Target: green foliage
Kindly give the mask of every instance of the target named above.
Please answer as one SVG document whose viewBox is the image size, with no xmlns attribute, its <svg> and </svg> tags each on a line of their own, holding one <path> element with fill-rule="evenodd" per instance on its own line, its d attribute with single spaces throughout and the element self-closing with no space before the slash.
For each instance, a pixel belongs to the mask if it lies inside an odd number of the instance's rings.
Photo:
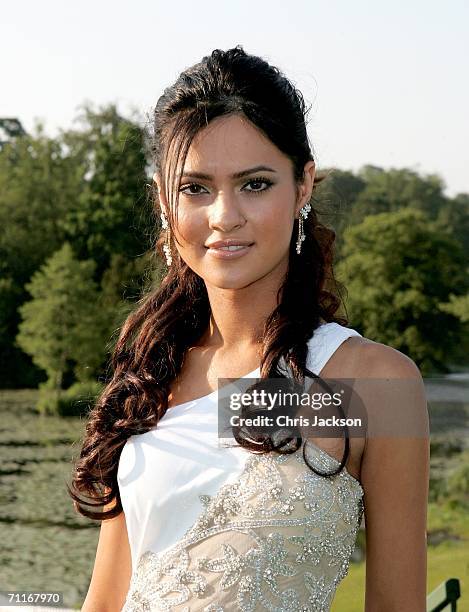
<svg viewBox="0 0 469 612">
<path fill-rule="evenodd" d="M 61 221 L 79 192 L 84 178 L 80 170 L 66 154 L 60 141 L 44 136 L 42 124 L 37 123 L 33 134 L 16 138 L 5 144 L 0 153 L 0 255 L 0 364 L 2 372 L 2 384 L 19 384 L 24 385 L 30 379 L 37 384 L 38 372 L 20 349 L 14 344 L 19 318 L 18 308 L 28 297 L 24 285 L 51 254 L 61 246 L 66 236 Z"/>
<path fill-rule="evenodd" d="M 53 415 L 57 415 L 60 396 L 60 388 L 59 390 L 54 387 L 54 381 L 48 378 L 46 381 L 42 382 L 38 385 L 38 391 L 39 391 L 37 399 L 36 409 L 39 414 L 43 416 Z"/>
<path fill-rule="evenodd" d="M 33 276 L 31 281 L 26 286 L 33 299 L 20 306 L 20 312 L 22 317 L 17 338 L 18 345 L 31 356 L 35 364 L 47 373 L 48 383 L 43 389 L 54 390 L 59 399 L 64 376 L 72 362 L 77 380 L 90 380 L 103 360 L 106 340 L 108 332 L 108 323 L 105 310 L 101 308 L 98 289 L 93 277 L 95 263 L 91 261 L 77 261 L 70 245 L 67 241 Z"/>
<path fill-rule="evenodd" d="M 431 472 L 429 496 L 429 501 L 441 504 L 450 509 L 458 507 L 469 510 L 469 450 L 464 450 L 457 456 L 457 460 L 451 468 L 447 468 L 445 472 L 441 472 L 435 469 Z"/>
<path fill-rule="evenodd" d="M 64 132 L 62 137 L 71 157 L 80 161 L 84 178 L 77 197 L 72 202 L 63 218 L 62 224 L 80 259 L 91 259 L 96 262 L 98 279 L 109 265 L 113 254 L 119 254 L 127 258 L 137 257 L 149 248 L 153 221 L 146 197 L 147 173 L 147 157 L 145 132 L 137 123 L 120 116 L 115 106 L 111 104 L 96 111 L 85 105 L 79 118 L 81 129 Z"/>
<path fill-rule="evenodd" d="M 351 215 L 351 224 L 357 224 L 363 221 L 366 216 L 386 212 L 393 212 L 405 208 L 410 208 L 424 212 L 431 219 L 436 219 L 446 199 L 443 194 L 444 185 L 440 177 L 433 175 L 422 177 L 410 169 L 395 169 L 385 170 L 371 166 L 364 166 L 358 176 L 366 183 L 366 187 L 357 195 Z"/>
<path fill-rule="evenodd" d="M 41 372 L 15 342 L 20 320 L 20 306 L 29 299 L 25 285 L 50 256 L 67 240 L 79 259 L 95 261 L 93 279 L 101 286 L 104 273 L 113 266 L 113 282 L 116 289 L 114 306 L 107 301 L 112 319 L 120 320 L 118 313 L 137 297 L 123 298 L 124 284 L 129 283 L 137 287 L 143 284 L 144 271 L 139 263 L 150 246 L 154 220 L 146 198 L 148 155 L 145 133 L 139 122 L 120 116 L 114 104 L 95 110 L 85 105 L 79 118 L 81 122 L 79 129 L 64 131 L 56 138 L 45 137 L 42 123 L 37 123 L 31 135 L 20 135 L 5 144 L 0 152 L 0 278 L 0 364 L 2 375 L 0 382 L 1 386 L 35 385 L 43 379 Z M 115 266 L 114 256 L 120 256 L 120 267 Z"/>
<path fill-rule="evenodd" d="M 447 481 L 447 492 L 450 497 L 451 498 L 458 501 L 461 505 L 465 505 L 469 511 L 469 464 L 468 462 L 469 456 L 466 452 L 466 461 L 459 465 L 449 477 Z"/>
<path fill-rule="evenodd" d="M 140 119 L 122 117 L 113 103 L 96 109 L 85 103 L 77 119 L 78 125 L 50 139 L 39 121 L 31 135 L 18 131 L 0 148 L 0 362 L 2 387 L 41 384 L 41 397 L 45 412 L 59 405 L 56 395 L 77 380 L 92 379 L 103 364 L 105 349 L 112 350 L 113 337 L 145 288 L 158 286 L 165 271 L 164 264 L 155 258 L 151 247 L 157 222 L 148 200 L 149 143 Z M 349 292 L 354 325 L 378 342 L 390 343 L 408 353 L 425 369 L 445 369 L 449 362 L 458 363 L 465 360 L 469 345 L 467 281 L 467 262 L 469 255 L 469 194 L 448 198 L 443 193 L 443 182 L 437 175 L 420 176 L 410 169 L 384 169 L 368 165 L 357 173 L 336 169 L 326 169 L 327 178 L 315 193 L 315 206 L 321 221 L 337 232 L 336 254 Z M 70 338 L 76 346 L 59 351 L 57 329 L 45 325 L 41 333 L 23 333 L 21 343 L 16 343 L 24 303 L 30 299 L 26 284 L 65 243 L 69 244 L 78 261 L 86 267 L 77 276 L 89 286 L 96 307 L 86 314 L 90 323 Z M 380 214 L 419 211 L 424 217 L 399 217 L 397 229 L 391 216 L 386 223 Z M 350 231 L 368 220 L 364 231 L 372 230 L 372 241 L 350 237 Z M 44 311 L 37 320 L 49 322 Z"/>
<path fill-rule="evenodd" d="M 6 140 L 0 141 L 0 150 L 10 140 L 23 135 L 26 133 L 19 119 L 15 118 L 0 118 L 0 137 L 6 138 Z"/>
<path fill-rule="evenodd" d="M 469 323 L 469 293 L 459 296 L 452 294 L 449 295 L 449 301 L 445 303 L 441 303 L 439 306 L 440 310 L 452 314 L 460 319 L 464 323 Z"/>
<path fill-rule="evenodd" d="M 445 371 L 447 361 L 457 349 L 462 331 L 460 322 L 454 315 L 439 310 L 439 304 L 447 301 L 449 294 L 458 288 L 464 294 L 467 290 L 468 284 L 462 247 L 456 240 L 438 230 L 423 212 L 408 207 L 398 211 L 367 216 L 361 224 L 349 228 L 344 235 L 343 259 L 337 267 L 338 278 L 347 285 L 349 313 L 354 325 L 360 328 L 366 336 L 390 345 L 412 357 L 424 374 L 434 370 Z"/>
<path fill-rule="evenodd" d="M 363 179 L 350 172 L 332 168 L 321 171 L 326 174 L 326 178 L 320 183 L 315 191 L 314 203 L 314 207 L 319 216 L 321 222 L 329 227 L 333 227 L 337 234 L 336 251 L 337 256 L 340 257 L 342 245 L 342 236 L 346 228 L 350 226 L 352 222 L 352 212 L 359 194 L 365 189 L 366 183 Z"/>
<path fill-rule="evenodd" d="M 0 154 L 0 224 L 4 230 L 0 234 L 0 262 L 2 277 L 13 277 L 18 285 L 24 284 L 49 255 L 61 245 L 65 238 L 65 234 L 60 222 L 66 212 L 74 193 L 78 191 L 83 177 L 75 173 L 67 162 L 60 141 L 44 136 L 42 124 L 37 124 L 34 135 L 15 139 L 4 147 Z"/>
<path fill-rule="evenodd" d="M 469 194 L 460 193 L 455 198 L 446 200 L 439 211 L 437 219 L 438 225 L 441 230 L 454 237 L 462 245 L 465 256 L 466 262 L 469 262 Z"/>
</svg>

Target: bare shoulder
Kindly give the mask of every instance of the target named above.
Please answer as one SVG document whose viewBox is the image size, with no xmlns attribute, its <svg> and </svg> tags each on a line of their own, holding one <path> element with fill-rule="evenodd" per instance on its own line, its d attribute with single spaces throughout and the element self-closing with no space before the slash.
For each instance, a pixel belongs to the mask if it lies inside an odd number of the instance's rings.
<svg viewBox="0 0 469 612">
<path fill-rule="evenodd" d="M 374 341 L 362 336 L 352 336 L 345 343 L 352 359 L 354 374 L 355 377 L 374 378 L 413 378 L 418 379 L 422 377 L 419 368 L 410 357 L 398 350 L 388 345 Z"/>
<path fill-rule="evenodd" d="M 364 450 L 365 455 L 371 438 L 375 438 L 372 445 L 382 445 L 384 437 L 389 437 L 388 443 L 397 449 L 401 438 L 408 435 L 424 438 L 428 437 L 429 423 L 428 408 L 424 381 L 419 367 L 409 356 L 388 345 L 363 338 L 358 338 L 354 376 L 356 383 L 354 387 L 366 411 L 368 428 L 367 440 Z"/>
</svg>

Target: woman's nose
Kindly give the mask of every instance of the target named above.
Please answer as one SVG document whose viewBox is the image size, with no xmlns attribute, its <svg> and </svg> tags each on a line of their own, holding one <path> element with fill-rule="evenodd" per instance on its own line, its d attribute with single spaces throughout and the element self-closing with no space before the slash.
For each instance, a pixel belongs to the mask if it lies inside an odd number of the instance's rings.
<svg viewBox="0 0 469 612">
<path fill-rule="evenodd" d="M 218 229 L 222 231 L 229 231 L 236 227 L 244 225 L 246 221 L 240 206 L 240 204 L 235 195 L 231 193 L 226 192 L 224 193 L 219 193 L 209 208 L 209 224 L 212 229 Z"/>
</svg>

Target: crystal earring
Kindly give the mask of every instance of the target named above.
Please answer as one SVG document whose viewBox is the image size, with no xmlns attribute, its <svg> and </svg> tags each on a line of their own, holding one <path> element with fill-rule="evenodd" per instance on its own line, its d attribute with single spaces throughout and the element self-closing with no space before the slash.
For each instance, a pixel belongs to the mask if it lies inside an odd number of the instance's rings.
<svg viewBox="0 0 469 612">
<path fill-rule="evenodd" d="M 303 230 L 303 221 L 307 219 L 308 214 L 311 210 L 311 205 L 312 204 L 308 203 L 300 209 L 299 220 L 299 227 L 297 240 L 296 247 L 296 251 L 299 255 L 301 251 L 301 246 L 306 237 Z"/>
<path fill-rule="evenodd" d="M 163 245 L 163 249 L 166 258 L 167 266 L 170 267 L 172 263 L 172 257 L 170 245 L 169 224 L 163 209 L 161 213 L 162 228 L 167 230 L 166 244 Z"/>
</svg>

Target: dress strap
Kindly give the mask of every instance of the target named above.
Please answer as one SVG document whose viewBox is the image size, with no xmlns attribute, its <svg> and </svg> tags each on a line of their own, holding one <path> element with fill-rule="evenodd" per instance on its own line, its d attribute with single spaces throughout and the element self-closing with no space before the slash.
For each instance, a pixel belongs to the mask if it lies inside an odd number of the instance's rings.
<svg viewBox="0 0 469 612">
<path fill-rule="evenodd" d="M 348 338 L 352 336 L 358 336 L 363 337 L 360 333 L 353 329 L 344 326 L 335 322 L 327 322 L 319 325 L 314 332 L 313 336 L 308 340 L 308 356 L 306 362 L 306 367 L 315 374 L 319 375 L 326 364 L 341 344 Z M 291 376 L 290 368 L 286 366 L 283 356 L 279 362 L 279 369 L 284 375 Z M 258 375 L 259 368 L 254 374 Z M 254 372 L 249 375 L 253 376 Z"/>
<path fill-rule="evenodd" d="M 316 330 L 308 342 L 309 351 L 306 365 L 314 374 L 319 375 L 326 364 L 341 344 L 347 339 L 352 336 L 358 336 L 362 337 L 360 333 L 353 329 L 346 327 L 335 322 L 331 322 L 320 325 Z"/>
</svg>

